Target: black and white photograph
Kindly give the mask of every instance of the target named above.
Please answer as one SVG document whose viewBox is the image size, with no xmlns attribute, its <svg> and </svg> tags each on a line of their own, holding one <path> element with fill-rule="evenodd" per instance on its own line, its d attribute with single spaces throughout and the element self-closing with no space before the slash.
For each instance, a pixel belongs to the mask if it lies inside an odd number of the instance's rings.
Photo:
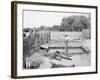
<svg viewBox="0 0 100 80">
<path fill-rule="evenodd" d="M 33 2 L 20 2 L 14 1 L 16 2 L 12 2 L 12 52 L 12 76 L 16 78 L 27 77 L 54 76 L 67 75 L 82 74 L 86 74 L 97 73 L 97 7 L 95 6 L 73 5 L 65 4 L 39 3 Z"/>
<path fill-rule="evenodd" d="M 90 25 L 91 19 L 91 14 L 87 13 L 80 13 L 62 12 L 43 11 L 39 11 L 23 10 L 23 68 L 26 69 L 32 69 L 47 68 L 51 68 L 70 67 L 76 67 L 91 66 L 91 23 Z"/>
</svg>

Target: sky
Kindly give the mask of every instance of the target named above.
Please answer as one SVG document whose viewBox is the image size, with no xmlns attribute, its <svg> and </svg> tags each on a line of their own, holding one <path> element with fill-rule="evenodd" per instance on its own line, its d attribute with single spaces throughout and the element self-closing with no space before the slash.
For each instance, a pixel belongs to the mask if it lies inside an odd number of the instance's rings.
<svg viewBox="0 0 100 80">
<path fill-rule="evenodd" d="M 37 28 L 43 25 L 44 26 L 50 26 L 48 27 L 55 25 L 60 25 L 63 17 L 67 17 L 73 15 L 83 15 L 88 17 L 89 15 L 90 14 L 82 13 L 78 13 L 64 12 L 65 13 L 57 12 L 52 12 L 48 11 L 50 12 L 46 11 L 47 12 L 43 11 L 30 11 L 26 10 L 28 11 L 23 11 L 23 19 L 24 21 L 23 22 L 24 28 Z"/>
</svg>

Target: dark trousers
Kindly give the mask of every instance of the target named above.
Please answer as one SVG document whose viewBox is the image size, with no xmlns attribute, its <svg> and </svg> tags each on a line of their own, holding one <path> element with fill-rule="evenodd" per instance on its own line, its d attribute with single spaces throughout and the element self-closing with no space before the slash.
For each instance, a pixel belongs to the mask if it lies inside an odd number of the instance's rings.
<svg viewBox="0 0 100 80">
<path fill-rule="evenodd" d="M 68 40 L 66 40 L 65 43 L 66 47 L 65 45 L 65 50 L 68 54 Z"/>
</svg>

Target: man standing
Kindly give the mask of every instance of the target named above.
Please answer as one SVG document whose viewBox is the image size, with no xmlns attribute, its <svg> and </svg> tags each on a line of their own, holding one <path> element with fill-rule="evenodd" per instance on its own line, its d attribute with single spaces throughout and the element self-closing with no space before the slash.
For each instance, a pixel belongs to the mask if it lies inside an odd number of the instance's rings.
<svg viewBox="0 0 100 80">
<path fill-rule="evenodd" d="M 68 43 L 69 39 L 68 35 L 65 35 L 65 50 L 68 54 Z"/>
</svg>

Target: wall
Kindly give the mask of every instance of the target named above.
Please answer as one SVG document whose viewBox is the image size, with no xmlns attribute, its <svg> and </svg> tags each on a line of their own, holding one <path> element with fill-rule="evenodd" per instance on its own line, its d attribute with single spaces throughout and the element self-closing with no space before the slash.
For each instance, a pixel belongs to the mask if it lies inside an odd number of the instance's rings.
<svg viewBox="0 0 100 80">
<path fill-rule="evenodd" d="M 11 0 L 0 0 L 0 80 L 14 80 L 10 78 L 11 58 L 11 10 L 10 12 L 11 8 L 10 9 L 11 5 Z M 81 75 L 67 76 L 53 77 L 37 78 L 31 79 L 31 78 L 28 80 L 100 80 L 100 73 L 96 74 L 86 75 Z M 69 4 L 78 4 L 82 5 L 80 4 L 87 5 L 100 5 L 100 0 L 32 0 L 30 1 L 34 1 L 49 2 L 63 3 L 66 4 L 64 3 Z M 99 36 L 98 41 L 100 41 L 100 37 Z M 98 67 L 100 67 L 100 64 L 98 64 Z M 100 42 L 98 42 L 98 46 L 100 43 Z M 100 16 L 97 17 L 100 19 Z M 98 26 L 98 30 L 100 29 Z M 100 34 L 99 30 L 98 33 L 99 34 Z M 100 57 L 100 55 L 97 56 Z M 24 80 L 23 78 L 22 80 Z M 100 14 L 100 11 L 99 12 Z M 99 60 L 100 62 L 100 59 Z M 100 72 L 100 69 L 99 70 Z"/>
</svg>

